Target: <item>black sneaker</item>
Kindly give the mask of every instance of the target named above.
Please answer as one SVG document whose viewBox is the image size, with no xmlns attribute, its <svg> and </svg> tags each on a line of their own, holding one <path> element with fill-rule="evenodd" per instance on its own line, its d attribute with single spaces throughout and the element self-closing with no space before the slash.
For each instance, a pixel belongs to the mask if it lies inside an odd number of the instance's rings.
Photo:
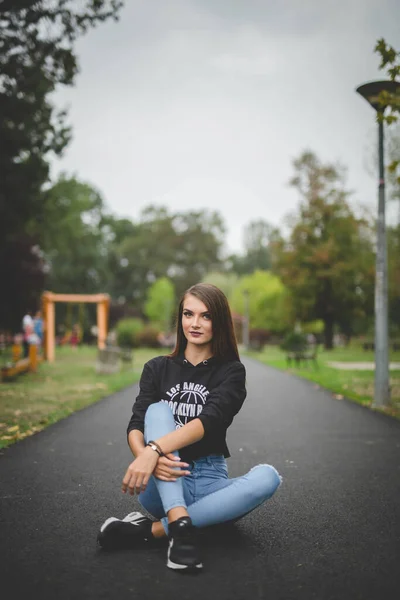
<svg viewBox="0 0 400 600">
<path fill-rule="evenodd" d="M 190 517 L 181 517 L 181 518 L 169 524 L 169 542 L 167 562 L 167 566 L 172 569 L 190 571 L 195 572 L 203 567 L 194 538 L 195 538 L 195 528 L 192 524 Z"/>
<path fill-rule="evenodd" d="M 143 515 L 139 512 L 133 512 L 128 514 L 125 518 L 121 520 L 114 517 L 108 518 L 101 527 L 97 537 L 97 542 L 102 549 L 109 550 L 131 548 L 140 545 L 140 543 L 145 542 L 152 538 L 151 528 L 152 524 L 151 520 Z"/>
</svg>

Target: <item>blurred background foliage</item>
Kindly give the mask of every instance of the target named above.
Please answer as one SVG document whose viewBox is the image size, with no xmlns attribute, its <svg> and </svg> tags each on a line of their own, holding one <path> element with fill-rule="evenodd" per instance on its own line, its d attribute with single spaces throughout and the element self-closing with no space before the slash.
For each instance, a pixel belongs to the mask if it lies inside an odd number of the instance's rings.
<svg viewBox="0 0 400 600">
<path fill-rule="evenodd" d="M 250 336 L 261 341 L 288 334 L 300 322 L 304 330 L 320 335 L 326 348 L 332 348 L 335 332 L 349 340 L 353 335 L 372 335 L 375 264 L 375 215 L 351 201 L 346 184 L 345 165 L 324 163 L 310 150 L 305 150 L 294 159 L 288 179 L 299 199 L 298 210 L 289 215 L 282 230 L 268 222 L 268 204 L 279 199 L 265 198 L 265 215 L 256 215 L 243 228 L 243 252 L 230 254 L 225 249 L 226 227 L 221 213 L 202 209 L 175 212 L 164 206 L 148 205 L 136 220 L 114 215 L 100 189 L 73 174 L 63 173 L 53 180 L 50 173 L 52 157 L 61 156 L 72 136 L 65 111 L 59 111 L 52 105 L 52 94 L 59 85 L 73 85 L 79 69 L 74 42 L 90 28 L 110 19 L 117 19 L 122 2 L 116 0 L 54 1 L 2 0 L 0 11 L 0 136 L 3 142 L 0 158 L 0 256 L 0 330 L 13 333 L 20 331 L 23 313 L 40 307 L 40 296 L 45 289 L 60 293 L 107 293 L 111 295 L 110 323 L 123 345 L 152 344 L 160 331 L 167 332 L 173 328 L 177 303 L 185 289 L 196 282 L 207 281 L 223 288 L 230 302 L 239 339 L 248 297 Z M 389 178 L 388 202 L 399 202 L 399 221 L 388 224 L 390 337 L 400 337 L 400 182 L 395 170 L 400 158 L 400 127 L 394 123 L 387 138 L 392 168 Z M 96 318 L 94 306 L 57 307 L 57 327 L 68 327 L 79 321 L 88 340 Z M 395 63 L 399 56 L 395 53 L 391 60 Z"/>
</svg>

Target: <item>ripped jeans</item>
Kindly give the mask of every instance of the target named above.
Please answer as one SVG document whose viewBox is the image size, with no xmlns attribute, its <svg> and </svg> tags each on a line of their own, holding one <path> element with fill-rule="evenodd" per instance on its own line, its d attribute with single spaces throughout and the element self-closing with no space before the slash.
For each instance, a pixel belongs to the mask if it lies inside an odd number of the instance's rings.
<svg viewBox="0 0 400 600">
<path fill-rule="evenodd" d="M 281 483 L 282 479 L 274 467 L 266 464 L 257 465 L 246 474 L 240 477 L 229 479 L 226 462 L 222 455 L 212 455 L 192 461 L 186 470 L 191 471 L 191 475 L 180 477 L 174 482 L 167 482 L 151 477 L 145 491 L 139 495 L 139 502 L 152 516 L 161 521 L 168 535 L 168 520 L 166 515 L 170 509 L 177 507 L 185 507 L 194 525 L 199 528 L 238 520 L 259 506 L 273 495 Z M 157 439 L 176 429 L 173 415 L 167 403 L 157 402 L 148 408 L 145 418 L 145 442 Z"/>
</svg>

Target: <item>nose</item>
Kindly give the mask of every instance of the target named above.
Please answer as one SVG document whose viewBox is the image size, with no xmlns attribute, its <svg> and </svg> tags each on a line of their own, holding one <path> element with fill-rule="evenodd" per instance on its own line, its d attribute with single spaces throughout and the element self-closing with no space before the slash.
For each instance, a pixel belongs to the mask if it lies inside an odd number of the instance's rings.
<svg viewBox="0 0 400 600">
<path fill-rule="evenodd" d="M 199 322 L 199 318 L 198 316 L 194 316 L 192 324 L 192 326 L 194 329 L 198 329 L 200 327 Z"/>
</svg>

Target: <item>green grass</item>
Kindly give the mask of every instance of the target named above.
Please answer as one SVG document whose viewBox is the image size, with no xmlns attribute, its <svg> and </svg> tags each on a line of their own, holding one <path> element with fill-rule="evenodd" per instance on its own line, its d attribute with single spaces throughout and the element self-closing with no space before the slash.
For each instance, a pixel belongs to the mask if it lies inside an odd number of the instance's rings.
<svg viewBox="0 0 400 600">
<path fill-rule="evenodd" d="M 326 363 L 331 362 L 374 362 L 374 352 L 365 351 L 358 345 L 353 345 L 347 348 L 338 348 L 328 351 L 322 350 L 318 351 L 318 367 L 302 365 L 300 369 L 293 365 L 289 368 L 286 361 L 286 354 L 277 347 L 273 346 L 266 346 L 262 352 L 246 352 L 245 354 L 261 362 L 309 380 L 330 391 L 339 399 L 346 398 L 371 408 L 374 392 L 374 371 L 346 370 L 335 369 Z M 390 370 L 391 399 L 392 405 L 387 409 L 383 409 L 385 413 L 400 419 L 400 370 Z M 393 362 L 400 362 L 400 352 L 392 352 L 389 359 Z"/>
<path fill-rule="evenodd" d="M 95 365 L 97 350 L 93 347 L 82 347 L 75 350 L 68 347 L 56 349 L 56 361 L 52 364 L 44 362 L 39 365 L 38 372 L 20 375 L 14 380 L 0 383 L 0 448 L 6 447 L 17 441 L 35 433 L 71 414 L 105 397 L 138 381 L 145 362 L 158 354 L 162 354 L 164 349 L 138 349 L 133 351 L 133 364 L 117 373 L 109 375 L 100 375 L 95 372 Z"/>
<path fill-rule="evenodd" d="M 77 411 L 105 397 L 138 381 L 145 362 L 154 356 L 163 353 L 164 349 L 138 349 L 133 352 L 134 357 L 132 366 L 112 375 L 98 375 L 95 371 L 96 349 L 92 347 L 83 347 L 76 350 L 67 347 L 57 349 L 55 362 L 51 364 L 45 362 L 40 364 L 36 374 L 28 373 L 17 377 L 13 382 L 0 382 L 0 448 L 4 448 L 23 438 L 33 434 Z M 264 363 L 307 379 L 330 391 L 339 399 L 345 397 L 366 406 L 371 406 L 374 390 L 374 371 L 340 370 L 327 366 L 328 361 L 347 362 L 372 362 L 374 358 L 373 352 L 365 352 L 358 346 L 318 352 L 318 370 L 312 366 L 299 368 L 287 367 L 285 355 L 279 348 L 268 346 L 261 353 L 255 352 L 244 353 Z M 390 371 L 392 406 L 383 412 L 400 419 L 400 371 Z M 400 362 L 400 352 L 392 352 L 390 356 L 391 361 Z"/>
</svg>

